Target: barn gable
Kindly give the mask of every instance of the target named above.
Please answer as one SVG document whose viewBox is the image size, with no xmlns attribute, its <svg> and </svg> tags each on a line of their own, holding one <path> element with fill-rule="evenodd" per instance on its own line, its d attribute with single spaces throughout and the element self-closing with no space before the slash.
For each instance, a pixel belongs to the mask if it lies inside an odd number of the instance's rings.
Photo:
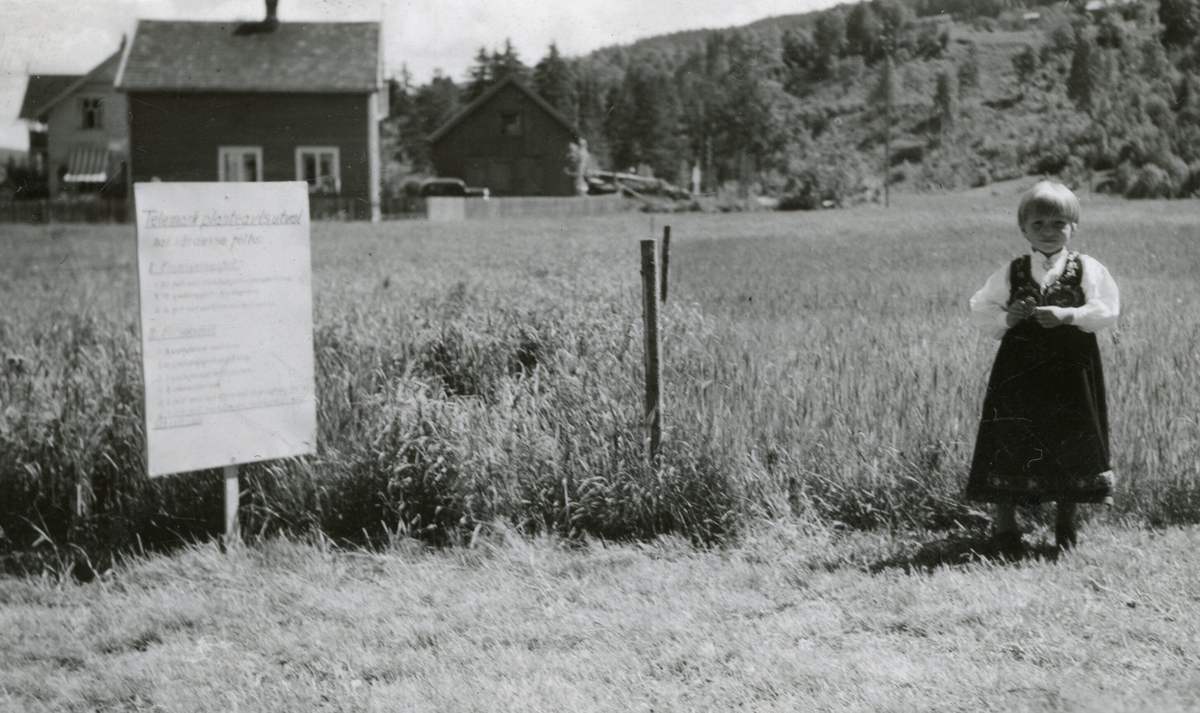
<svg viewBox="0 0 1200 713">
<path fill-rule="evenodd" d="M 433 161 L 439 176 L 460 178 L 470 185 L 484 187 L 496 196 L 547 195 L 567 196 L 576 194 L 576 186 L 569 157 L 571 144 L 578 140 L 578 133 L 568 120 L 524 84 L 510 76 L 499 82 L 447 122 L 430 136 Z"/>
</svg>

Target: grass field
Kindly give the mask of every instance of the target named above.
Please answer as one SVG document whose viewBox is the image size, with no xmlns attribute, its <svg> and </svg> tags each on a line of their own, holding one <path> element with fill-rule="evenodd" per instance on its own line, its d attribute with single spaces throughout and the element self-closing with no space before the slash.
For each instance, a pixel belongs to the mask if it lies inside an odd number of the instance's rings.
<svg viewBox="0 0 1200 713">
<path fill-rule="evenodd" d="M 1024 247 L 1013 218 L 1018 187 L 1008 184 L 966 194 L 901 198 L 892 210 L 671 216 L 670 295 L 664 311 L 666 447 L 661 469 L 644 462 L 641 424 L 641 325 L 636 241 L 660 230 L 665 216 L 628 215 L 566 221 L 536 220 L 466 223 L 316 224 L 312 230 L 320 455 L 316 458 L 245 467 L 244 520 L 249 533 L 321 531 L 339 541 L 385 540 L 399 529 L 442 541 L 468 537 L 479 525 L 501 520 L 520 531 L 630 538 L 677 532 L 701 542 L 725 538 L 754 518 L 793 518 L 840 528 L 979 529 L 986 520 L 959 498 L 994 344 L 969 325 L 965 301 L 990 272 Z M 144 477 L 132 228 L 79 226 L 3 227 L 1 345 L 26 361 L 0 379 L 0 515 L 10 546 L 79 544 L 92 553 L 202 536 L 220 528 L 220 476 L 210 473 L 148 481 Z M 1116 471 L 1122 480 L 1112 517 L 1153 525 L 1200 521 L 1200 352 L 1200 300 L 1194 287 L 1200 256 L 1192 202 L 1130 202 L 1086 198 L 1082 232 L 1075 245 L 1111 266 L 1125 303 L 1118 342 L 1104 339 Z M 80 482 L 92 517 L 72 518 Z"/>
<path fill-rule="evenodd" d="M 27 713 L 46 711 L 715 711 L 1192 711 L 1200 697 L 1200 532 L 1190 527 L 1159 531 L 1104 529 L 1058 561 L 1044 559 L 1012 565 L 983 562 L 907 574 L 905 564 L 919 560 L 914 543 L 867 533 L 838 536 L 773 525 L 746 535 L 737 547 L 700 551 L 674 537 L 639 545 L 558 546 L 551 540 L 487 532 L 472 547 L 422 551 L 407 539 L 379 552 L 342 552 L 276 539 L 231 556 L 210 545 L 129 562 L 92 585 L 56 584 L 50 579 L 0 578 L 0 710 Z"/>
<path fill-rule="evenodd" d="M 1013 223 L 1020 186 L 1000 185 L 962 195 L 897 197 L 895 206 L 812 213 L 645 216 L 455 224 L 315 224 L 313 250 L 320 453 L 315 458 L 245 467 L 242 520 L 252 546 L 228 557 L 207 543 L 155 554 L 162 545 L 206 538 L 220 529 L 220 476 L 206 472 L 149 481 L 144 477 L 133 233 L 125 227 L 0 227 L 0 353 L 24 358 L 0 374 L 0 547 L 8 569 L 36 575 L 0 578 L 0 710 L 728 710 L 1188 710 L 1200 696 L 1197 524 L 1200 519 L 1200 294 L 1200 245 L 1193 202 L 1131 202 L 1084 198 L 1083 232 L 1074 246 L 1108 264 L 1122 289 L 1123 317 L 1117 340 L 1102 339 L 1119 488 L 1112 511 L 1089 511 L 1080 549 L 1058 559 L 1046 544 L 1045 513 L 1025 512 L 1035 556 L 1016 564 L 980 559 L 987 517 L 959 498 L 994 345 L 967 320 L 966 301 L 991 271 L 1025 247 Z M 642 459 L 640 294 L 637 241 L 672 225 L 670 292 L 664 311 L 667 444 L 661 469 Z M 80 482 L 93 515 L 71 517 Z"/>
</svg>

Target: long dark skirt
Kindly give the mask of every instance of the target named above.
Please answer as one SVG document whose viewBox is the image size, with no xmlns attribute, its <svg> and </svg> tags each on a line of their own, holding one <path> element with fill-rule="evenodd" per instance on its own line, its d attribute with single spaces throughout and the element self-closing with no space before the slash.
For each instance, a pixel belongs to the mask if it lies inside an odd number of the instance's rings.
<svg viewBox="0 0 1200 713">
<path fill-rule="evenodd" d="M 969 500 L 999 503 L 1029 504 L 1048 501 L 1110 504 L 1114 480 L 1109 461 L 1109 433 L 1103 373 L 1095 335 L 1069 325 L 1046 329 L 1029 320 L 1007 331 L 998 350 L 989 381 L 966 493 Z"/>
</svg>

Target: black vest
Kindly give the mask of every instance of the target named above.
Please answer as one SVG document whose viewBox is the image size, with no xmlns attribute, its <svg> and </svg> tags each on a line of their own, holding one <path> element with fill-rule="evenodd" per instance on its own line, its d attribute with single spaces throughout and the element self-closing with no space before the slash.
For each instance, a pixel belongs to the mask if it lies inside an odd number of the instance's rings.
<svg viewBox="0 0 1200 713">
<path fill-rule="evenodd" d="M 1083 268 L 1079 253 L 1069 253 L 1063 271 L 1054 282 L 1043 291 L 1037 281 L 1033 278 L 1031 268 L 1031 255 L 1025 255 L 1014 259 L 1010 264 L 1009 275 L 1010 292 L 1009 303 L 1032 298 L 1038 306 L 1081 307 L 1087 302 L 1081 283 Z"/>
</svg>

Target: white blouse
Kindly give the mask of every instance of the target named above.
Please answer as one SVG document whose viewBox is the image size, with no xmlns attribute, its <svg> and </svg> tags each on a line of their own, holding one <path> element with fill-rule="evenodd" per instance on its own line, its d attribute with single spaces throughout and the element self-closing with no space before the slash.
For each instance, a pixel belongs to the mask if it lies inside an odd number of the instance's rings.
<svg viewBox="0 0 1200 713">
<path fill-rule="evenodd" d="M 1115 325 L 1120 314 L 1120 300 L 1117 285 L 1106 268 L 1096 260 L 1086 255 L 1079 255 L 1082 268 L 1081 286 L 1084 293 L 1085 305 L 1073 308 L 1057 308 L 1071 316 L 1070 323 L 1084 331 L 1094 333 Z M 1007 315 L 1005 308 L 1010 295 L 1009 275 L 1010 265 L 1006 264 L 988 278 L 984 286 L 970 300 L 971 318 L 996 339 L 1001 339 L 1008 329 L 1006 321 Z M 1061 275 L 1067 263 L 1068 252 L 1065 248 L 1048 258 L 1036 251 L 1032 251 L 1030 263 L 1032 278 L 1039 283 L 1043 291 Z"/>
</svg>

